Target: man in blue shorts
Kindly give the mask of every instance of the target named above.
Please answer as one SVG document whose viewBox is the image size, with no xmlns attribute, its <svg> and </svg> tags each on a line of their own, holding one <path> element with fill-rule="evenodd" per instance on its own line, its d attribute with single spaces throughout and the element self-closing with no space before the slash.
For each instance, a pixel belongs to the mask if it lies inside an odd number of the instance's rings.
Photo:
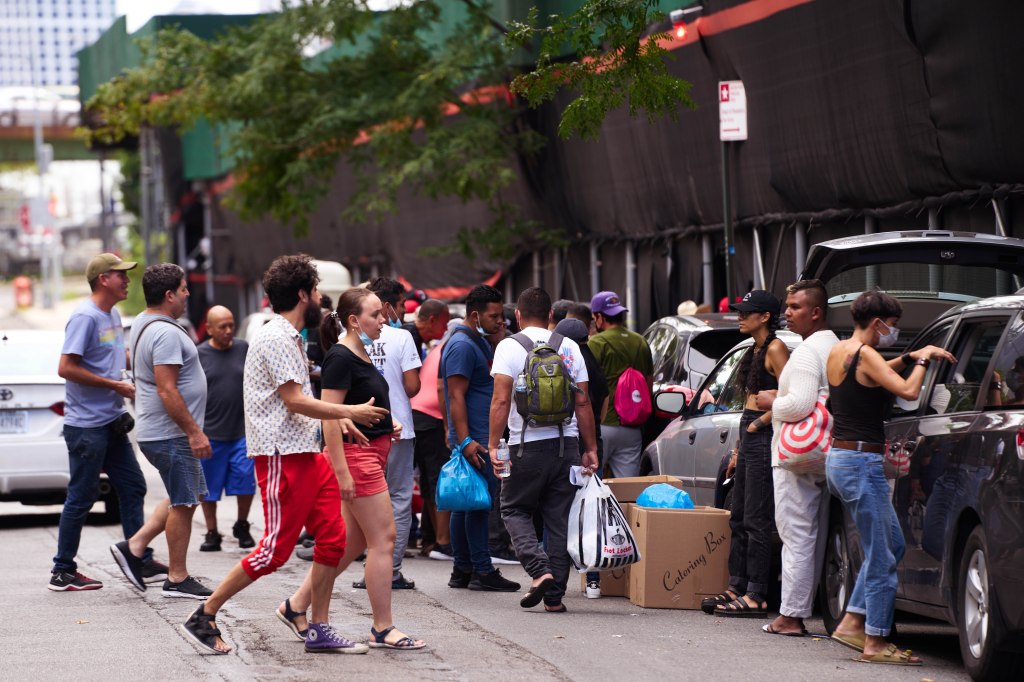
<svg viewBox="0 0 1024 682">
<path fill-rule="evenodd" d="M 217 523 L 217 503 L 223 494 L 237 497 L 237 519 L 231 531 L 241 549 L 250 549 L 256 545 L 250 531 L 248 516 L 255 492 L 256 481 L 253 461 L 247 455 L 242 394 L 244 367 L 248 346 L 247 341 L 234 339 L 235 321 L 232 313 L 227 307 L 217 305 L 207 312 L 207 328 L 210 338 L 198 346 L 199 360 L 206 376 L 207 386 L 207 401 L 204 432 L 210 440 L 212 458 L 200 460 L 207 483 L 208 492 L 202 503 L 207 529 L 205 540 L 200 547 L 200 551 L 220 551 L 222 540 Z"/>
</svg>

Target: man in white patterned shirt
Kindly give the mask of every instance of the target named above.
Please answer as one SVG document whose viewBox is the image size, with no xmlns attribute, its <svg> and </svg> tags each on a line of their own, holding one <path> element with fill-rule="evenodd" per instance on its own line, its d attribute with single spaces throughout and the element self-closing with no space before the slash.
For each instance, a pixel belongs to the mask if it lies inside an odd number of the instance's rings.
<svg viewBox="0 0 1024 682">
<path fill-rule="evenodd" d="M 345 528 L 342 518 L 338 477 L 349 477 L 344 452 L 321 453 L 319 419 L 340 419 L 343 432 L 362 438 L 352 421 L 371 426 L 388 413 L 371 402 L 356 406 L 325 403 L 312 397 L 303 339 L 298 332 L 319 316 L 318 274 L 309 255 L 277 257 L 264 274 L 262 282 L 276 316 L 263 326 L 253 339 L 245 363 L 243 390 L 248 453 L 255 461 L 265 518 L 265 532 L 255 549 L 230 571 L 206 602 L 184 623 L 183 629 L 192 640 L 206 651 L 223 655 L 231 651 L 214 623 L 217 612 L 227 600 L 259 578 L 275 571 L 288 560 L 304 525 L 317 537 L 310 577 L 312 584 L 311 619 L 305 629 L 306 614 L 293 612 L 287 600 L 275 613 L 304 644 L 308 652 L 366 653 L 367 647 L 344 638 L 328 624 L 328 614 L 335 571 L 345 548 Z"/>
</svg>

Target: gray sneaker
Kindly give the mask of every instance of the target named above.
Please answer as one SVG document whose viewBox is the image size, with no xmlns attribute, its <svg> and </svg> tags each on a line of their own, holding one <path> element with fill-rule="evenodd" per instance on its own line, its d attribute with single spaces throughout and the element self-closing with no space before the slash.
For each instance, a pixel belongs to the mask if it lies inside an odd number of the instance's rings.
<svg viewBox="0 0 1024 682">
<path fill-rule="evenodd" d="M 141 558 L 134 556 L 131 552 L 127 541 L 121 541 L 110 546 L 110 551 L 113 557 L 125 576 L 134 587 L 141 591 L 146 591 L 146 586 L 143 574 L 143 563 Z"/>
<path fill-rule="evenodd" d="M 169 580 L 165 580 L 162 589 L 162 595 L 166 597 L 185 598 L 190 598 L 200 600 L 204 600 L 212 594 L 212 590 L 206 587 L 193 577 L 189 576 L 184 580 L 175 584 Z"/>
</svg>

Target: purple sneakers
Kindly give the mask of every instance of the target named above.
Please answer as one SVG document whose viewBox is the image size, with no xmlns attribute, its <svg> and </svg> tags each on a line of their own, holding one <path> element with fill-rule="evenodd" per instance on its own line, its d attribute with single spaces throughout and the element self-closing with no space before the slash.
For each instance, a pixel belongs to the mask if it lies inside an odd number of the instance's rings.
<svg viewBox="0 0 1024 682">
<path fill-rule="evenodd" d="M 327 623 L 310 623 L 307 632 L 305 642 L 305 651 L 313 653 L 326 652 L 348 654 L 364 654 L 368 652 L 368 646 L 364 644 L 353 642 L 343 637 L 338 633 Z"/>
</svg>

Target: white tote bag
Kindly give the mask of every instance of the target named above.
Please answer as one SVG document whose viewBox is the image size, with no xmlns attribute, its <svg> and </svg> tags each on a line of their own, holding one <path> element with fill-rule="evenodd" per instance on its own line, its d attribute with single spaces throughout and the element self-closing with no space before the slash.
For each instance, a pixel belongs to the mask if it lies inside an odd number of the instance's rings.
<svg viewBox="0 0 1024 682">
<path fill-rule="evenodd" d="M 627 520 L 612 492 L 597 476 L 584 476 L 583 484 L 574 499 L 569 513 L 568 550 L 575 566 L 580 572 L 620 568 L 639 561 L 641 557 Z"/>
</svg>

